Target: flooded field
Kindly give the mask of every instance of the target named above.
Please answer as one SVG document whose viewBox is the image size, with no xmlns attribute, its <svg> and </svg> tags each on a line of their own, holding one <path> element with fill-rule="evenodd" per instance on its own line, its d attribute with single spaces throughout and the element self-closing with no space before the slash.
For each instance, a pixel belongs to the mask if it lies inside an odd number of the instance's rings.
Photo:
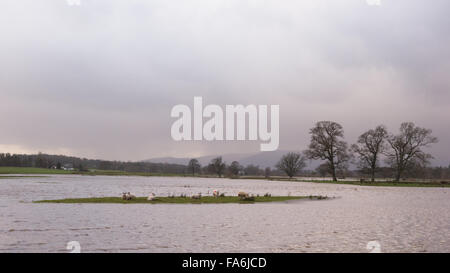
<svg viewBox="0 0 450 273">
<path fill-rule="evenodd" d="M 297 182 L 278 182 L 274 181 L 168 177 L 122 177 L 57 175 L 45 177 L 0 178 L 0 252 L 66 252 L 67 242 L 79 241 L 82 252 L 368 252 L 367 245 L 369 241 L 377 241 L 382 252 L 450 252 L 450 188 L 375 187 Z M 216 189 L 229 195 L 233 195 L 242 190 L 255 194 L 289 195 L 325 195 L 336 199 L 315 201 L 293 201 L 278 203 L 240 204 L 204 204 L 200 205 L 182 204 L 37 204 L 31 202 L 36 200 L 87 197 L 120 196 L 122 192 L 131 192 L 139 196 L 145 196 L 152 192 L 164 196 L 171 194 L 209 194 Z"/>
</svg>

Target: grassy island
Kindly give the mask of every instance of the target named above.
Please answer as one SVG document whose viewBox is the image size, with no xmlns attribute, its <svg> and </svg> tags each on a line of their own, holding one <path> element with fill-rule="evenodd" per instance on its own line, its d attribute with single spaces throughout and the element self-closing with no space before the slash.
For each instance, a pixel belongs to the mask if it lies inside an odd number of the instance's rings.
<svg viewBox="0 0 450 273">
<path fill-rule="evenodd" d="M 249 203 L 272 202 L 279 202 L 302 199 L 309 200 L 320 200 L 327 199 L 327 197 L 319 196 L 275 196 L 265 197 L 267 196 L 254 197 L 254 200 L 250 200 L 246 201 L 236 196 L 218 197 L 206 196 L 199 199 L 194 199 L 187 197 L 158 197 L 154 200 L 150 201 L 145 197 L 138 197 L 131 200 L 124 200 L 120 197 L 105 197 L 83 198 L 64 199 L 54 200 L 48 200 L 34 201 L 34 203 L 63 203 L 68 204 L 91 203 L 107 203 L 130 204 L 208 204 L 231 203 L 242 203 L 244 204 Z"/>
</svg>

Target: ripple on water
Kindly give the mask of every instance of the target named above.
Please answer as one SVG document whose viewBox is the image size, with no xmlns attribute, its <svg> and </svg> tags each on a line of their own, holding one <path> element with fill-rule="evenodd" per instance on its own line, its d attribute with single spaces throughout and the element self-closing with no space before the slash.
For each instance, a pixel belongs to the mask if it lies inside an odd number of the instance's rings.
<svg viewBox="0 0 450 273">
<path fill-rule="evenodd" d="M 368 241 L 379 241 L 382 252 L 450 252 L 450 216 L 449 188 L 409 188 L 361 187 L 350 185 L 280 182 L 273 181 L 152 177 L 118 177 L 50 176 L 22 179 L 1 179 L 0 188 L 0 252 L 65 252 L 67 241 L 78 240 L 84 252 L 367 252 L 366 246 Z M 242 190 L 261 195 L 269 192 L 273 195 L 323 195 L 339 197 L 332 200 L 256 204 L 252 205 L 226 204 L 183 205 L 162 205 L 72 204 L 33 204 L 32 200 L 93 196 L 118 196 L 125 191 L 144 196 L 153 191 L 156 195 L 207 193 L 214 189 L 233 195 Z"/>
</svg>

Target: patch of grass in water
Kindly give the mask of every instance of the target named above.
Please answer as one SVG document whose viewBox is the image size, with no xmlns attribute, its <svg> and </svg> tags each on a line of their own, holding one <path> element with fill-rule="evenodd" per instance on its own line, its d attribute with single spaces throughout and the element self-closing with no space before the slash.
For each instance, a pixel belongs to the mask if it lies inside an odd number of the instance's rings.
<svg viewBox="0 0 450 273">
<path fill-rule="evenodd" d="M 200 199 L 195 199 L 184 197 L 156 197 L 156 199 L 151 201 L 147 200 L 147 197 L 140 197 L 130 200 L 124 200 L 120 197 L 104 197 L 82 198 L 73 198 L 54 200 L 47 200 L 35 201 L 32 203 L 62 203 L 69 204 L 92 203 L 106 203 L 129 204 L 208 204 L 231 203 L 239 203 L 243 204 L 265 202 L 280 202 L 292 200 L 309 199 L 316 199 L 318 200 L 327 199 L 327 197 L 321 196 L 288 196 L 254 197 L 254 199 L 248 201 L 244 201 L 238 197 L 215 197 L 207 196 Z"/>
</svg>

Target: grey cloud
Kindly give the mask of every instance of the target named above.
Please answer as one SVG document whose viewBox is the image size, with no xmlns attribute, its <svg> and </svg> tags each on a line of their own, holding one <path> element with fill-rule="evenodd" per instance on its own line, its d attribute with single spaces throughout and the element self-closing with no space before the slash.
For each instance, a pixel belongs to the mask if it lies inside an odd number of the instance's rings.
<svg viewBox="0 0 450 273">
<path fill-rule="evenodd" d="M 316 120 L 335 120 L 344 124 L 348 141 L 353 141 L 364 130 L 384 122 L 394 132 L 402 121 L 416 120 L 419 125 L 432 128 L 441 141 L 432 150 L 439 164 L 448 164 L 449 130 L 442 126 L 448 122 L 449 93 L 449 34 L 448 1 L 402 0 L 383 0 L 380 7 L 368 6 L 364 0 L 338 1 L 207 1 L 154 1 L 84 0 L 79 8 L 68 6 L 65 1 L 4 0 L 0 4 L 0 121 L 2 125 L 0 140 L 1 147 L 21 147 L 31 151 L 65 151 L 77 155 L 110 159 L 137 160 L 155 156 L 193 156 L 205 154 L 257 151 L 259 143 L 175 143 L 170 136 L 170 108 L 176 104 L 192 104 L 194 96 L 203 96 L 206 104 L 279 104 L 281 108 L 280 149 L 303 149 L 309 141 L 308 130 Z"/>
</svg>

